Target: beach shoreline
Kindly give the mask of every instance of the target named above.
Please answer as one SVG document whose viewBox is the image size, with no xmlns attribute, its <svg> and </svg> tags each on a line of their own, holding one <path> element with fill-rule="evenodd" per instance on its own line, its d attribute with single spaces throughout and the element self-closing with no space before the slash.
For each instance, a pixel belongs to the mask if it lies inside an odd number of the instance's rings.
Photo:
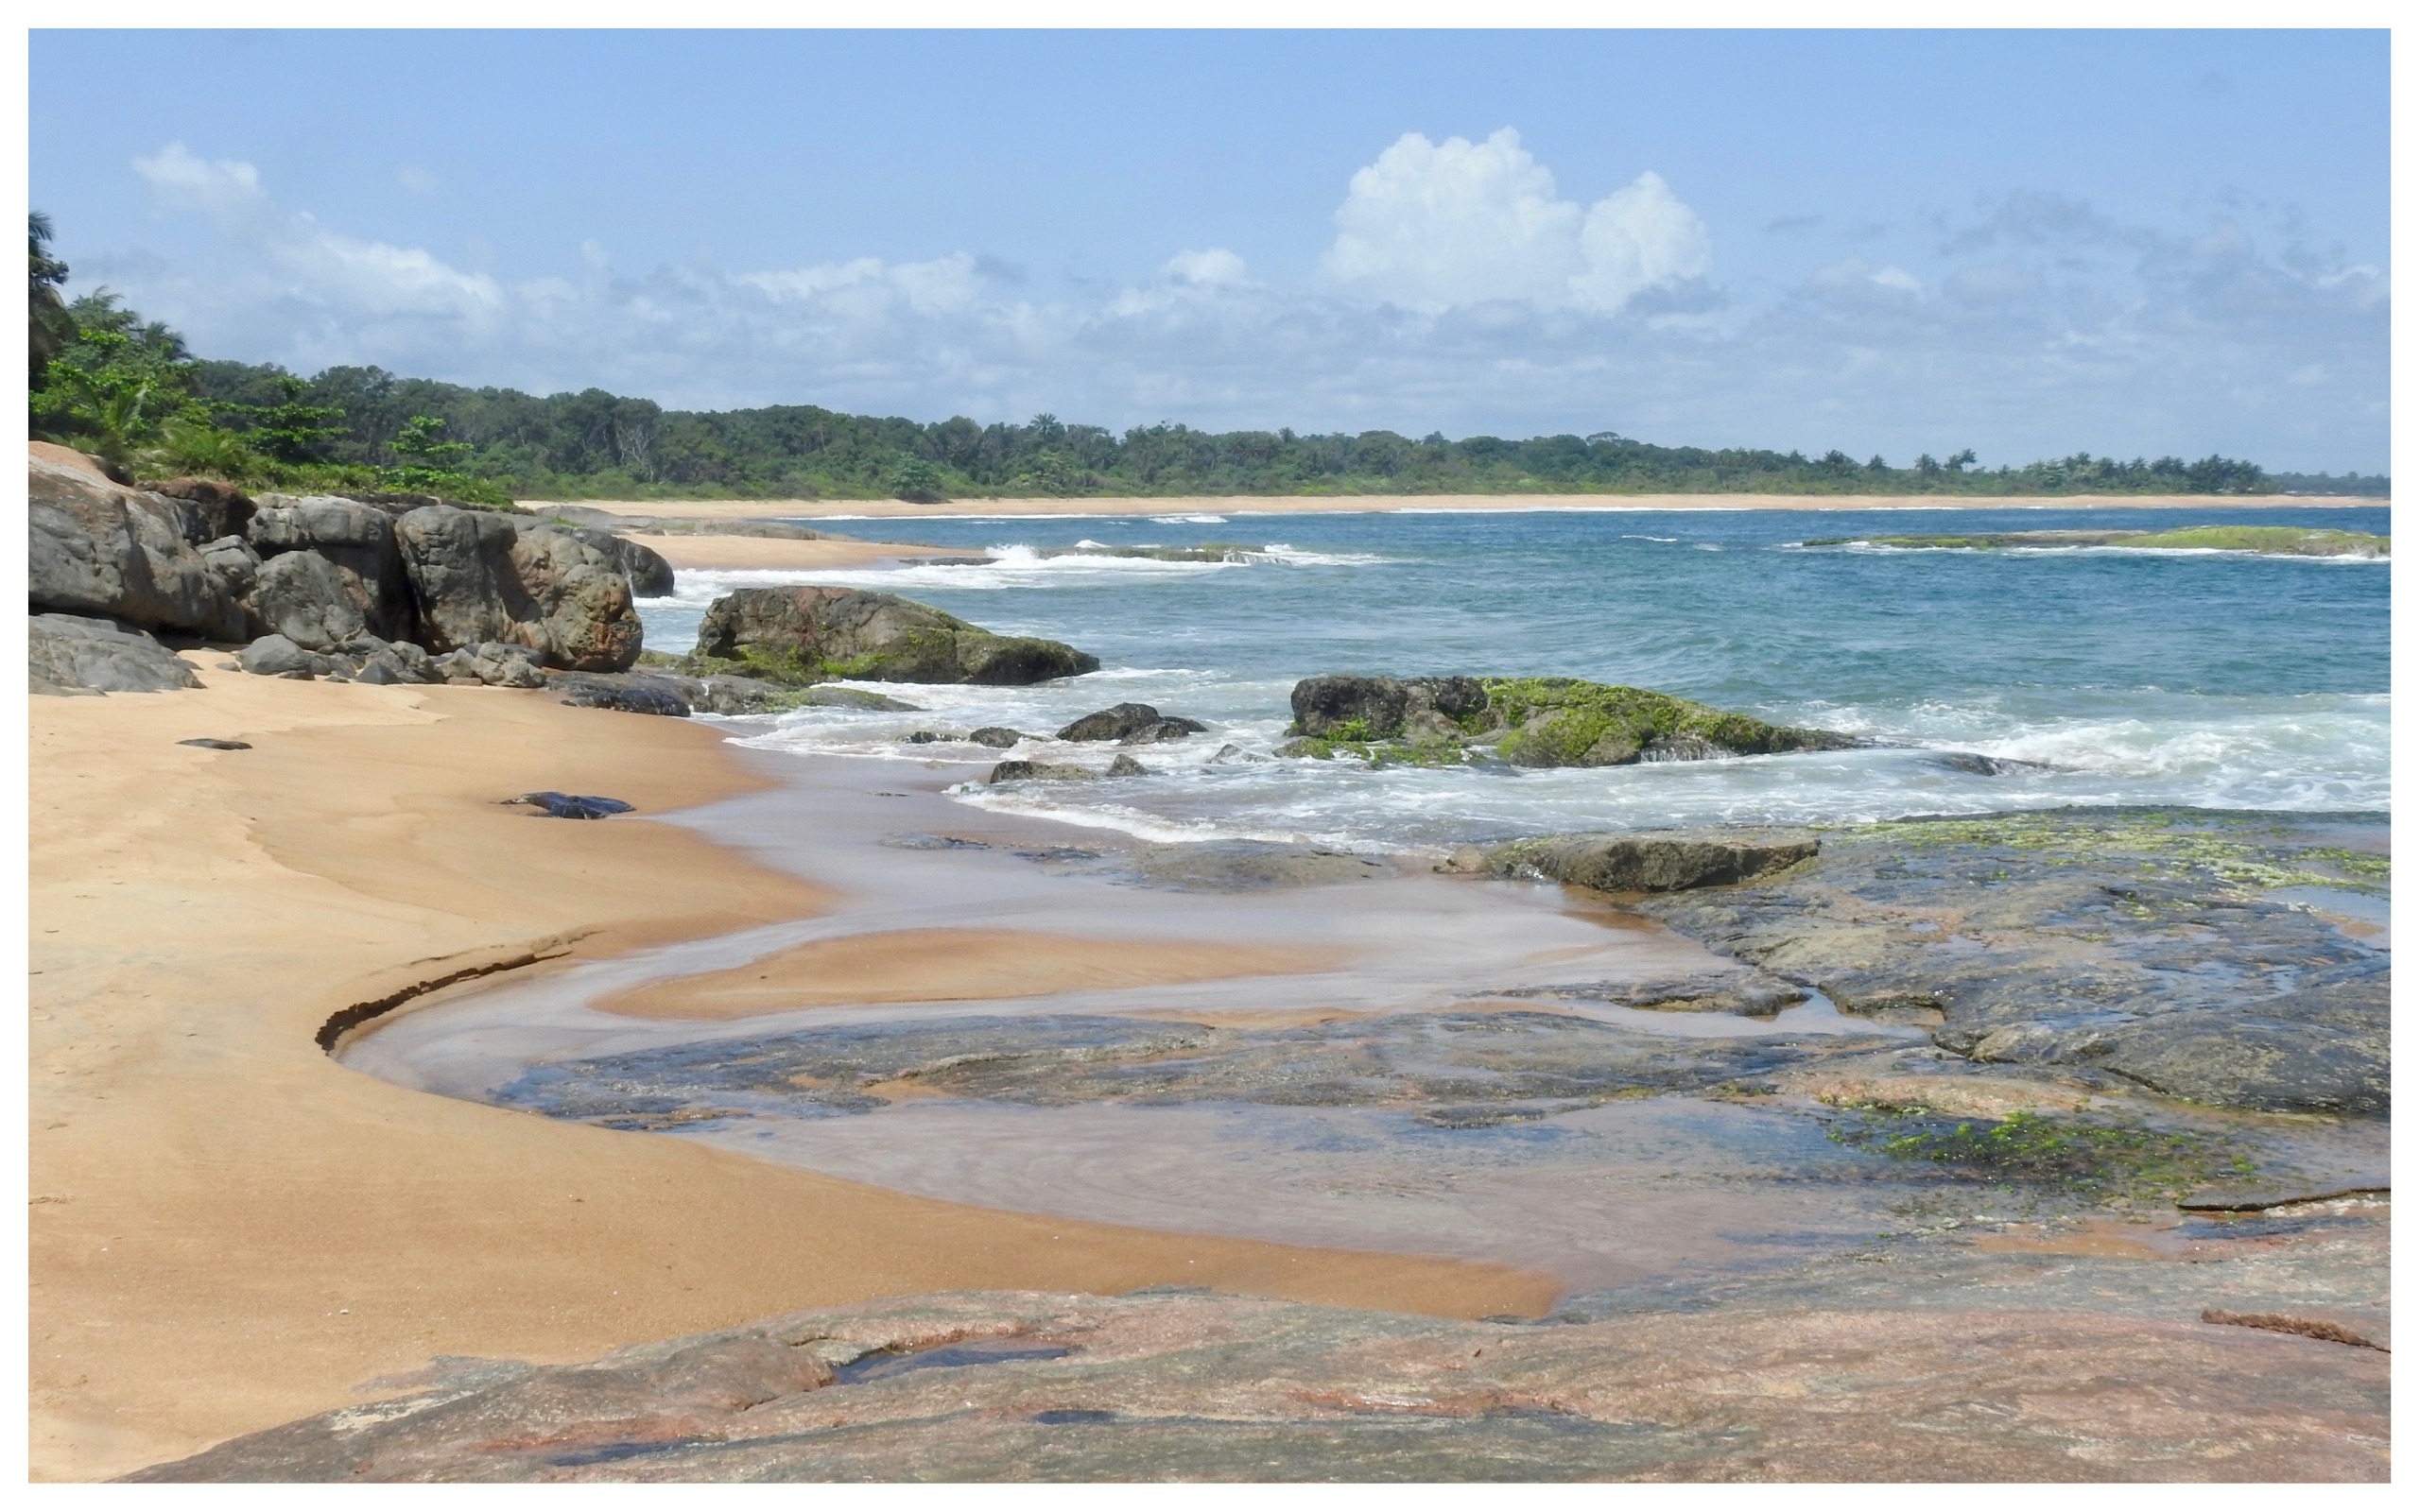
<svg viewBox="0 0 2420 1512">
<path fill-rule="evenodd" d="M 930 505 L 893 499 L 614 500 L 521 501 L 522 507 L 537 512 L 566 504 L 620 516 L 694 521 L 1124 517 L 1352 513 L 1633 512 L 1778 510 L 1816 512 L 2140 509 L 2188 508 L 2390 507 L 2391 499 L 2291 495 L 2078 495 L 2066 496 L 1692 494 L 1504 494 L 1493 495 L 1222 496 L 955 499 Z"/>
<path fill-rule="evenodd" d="M 1533 1314 L 1553 1302 L 1551 1280 L 1499 1265 L 1200 1237 L 995 1211 L 909 1196 L 691 1143 L 571 1124 L 414 1091 L 344 1068 L 318 1041 L 343 1014 L 454 976 L 581 960 L 817 914 L 832 893 L 650 816 L 764 786 L 707 726 L 565 706 L 546 692 L 300 682 L 204 670 L 200 692 L 32 700 L 31 1464 L 36 1480 L 106 1479 L 299 1416 L 378 1396 L 440 1354 L 554 1361 L 809 1306 L 972 1288 L 1114 1294 L 1167 1283 L 1442 1315 Z M 637 803 L 641 816 L 595 825 L 547 821 L 498 800 L 536 787 L 611 794 Z M 199 736 L 251 742 L 233 752 L 179 746 Z"/>
</svg>

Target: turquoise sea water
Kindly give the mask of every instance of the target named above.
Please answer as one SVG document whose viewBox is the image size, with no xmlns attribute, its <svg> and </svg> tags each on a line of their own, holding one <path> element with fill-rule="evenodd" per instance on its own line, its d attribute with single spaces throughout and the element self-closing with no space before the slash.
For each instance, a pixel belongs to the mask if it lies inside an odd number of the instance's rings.
<svg viewBox="0 0 2420 1512">
<path fill-rule="evenodd" d="M 1061 638 L 1101 657 L 1103 672 L 1042 689 L 886 688 L 924 706 L 913 715 L 804 710 L 746 738 L 773 749 L 942 761 L 944 775 L 975 780 L 999 753 L 967 746 L 907 744 L 910 732 L 1003 724 L 1042 735 L 1083 712 L 1130 698 L 1208 722 L 1213 734 L 1140 751 L 1152 776 L 1111 782 L 966 788 L 962 800 L 1169 838 L 1239 835 L 1370 847 L 1429 847 L 1546 830 L 1721 820 L 1841 820 L 2077 803 L 2179 803 L 2235 808 L 2386 810 L 2389 806 L 2389 573 L 2385 563 L 2106 549 L 1970 553 L 1798 544 L 1806 540 L 1954 529 L 2165 528 L 2216 522 L 2388 531 L 2386 508 L 2240 510 L 1640 511 L 1039 519 L 924 518 L 839 526 L 872 537 L 1002 551 L 1001 563 L 881 572 L 683 572 L 677 597 L 643 604 L 651 646 L 687 650 L 705 605 L 732 586 L 780 581 L 839 583 L 899 592 L 993 628 Z M 1572 771 L 1424 770 L 1266 757 L 1281 740 L 1296 679 L 1332 671 L 1568 675 L 1664 690 L 1727 708 L 1897 743 L 1861 751 Z M 1040 558 L 1033 550 L 1092 542 L 1115 546 L 1238 542 L 1256 554 L 1238 564 L 1171 563 L 1093 555 Z M 1942 764 L 1952 750 L 2042 763 L 2047 769 L 1984 777 Z M 1106 765 L 1108 748 L 1028 742 L 1016 755 Z"/>
</svg>

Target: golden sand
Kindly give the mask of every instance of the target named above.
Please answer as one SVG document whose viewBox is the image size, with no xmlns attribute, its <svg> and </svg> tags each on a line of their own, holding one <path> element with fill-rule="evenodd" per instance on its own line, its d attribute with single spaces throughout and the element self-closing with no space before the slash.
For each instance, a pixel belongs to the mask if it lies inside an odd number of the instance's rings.
<svg viewBox="0 0 2420 1512">
<path fill-rule="evenodd" d="M 664 1137 L 616 1132 L 416 1092 L 344 1069 L 314 1042 L 333 1014 L 463 971 L 551 954 L 594 954 L 814 913 L 826 895 L 645 816 L 567 824 L 495 801 L 535 787 L 618 795 L 651 815 L 753 786 L 704 727 L 562 705 L 545 692 L 324 684 L 205 672 L 204 692 L 31 699 L 31 1456 L 37 1479 L 103 1478 L 354 1400 L 372 1379 L 418 1369 L 439 1354 L 562 1361 L 799 1308 L 938 1290 L 1003 1287 L 1113 1293 L 1162 1281 L 1443 1314 L 1535 1314 L 1552 1303 L 1552 1280 L 1501 1267 L 1156 1233 L 977 1210 L 908 1197 Z M 249 740 L 255 748 L 227 753 L 176 745 L 195 735 Z M 850 968 L 879 983 L 872 954 Z M 1133 969 L 1115 952 L 1097 970 Z"/>
</svg>

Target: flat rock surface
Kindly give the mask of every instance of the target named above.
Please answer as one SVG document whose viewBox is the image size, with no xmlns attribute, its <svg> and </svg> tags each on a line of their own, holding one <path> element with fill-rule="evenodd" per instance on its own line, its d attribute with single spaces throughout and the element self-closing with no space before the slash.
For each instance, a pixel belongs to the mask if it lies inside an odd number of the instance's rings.
<svg viewBox="0 0 2420 1512">
<path fill-rule="evenodd" d="M 2360 1277 L 2382 1269 L 2383 1214 L 2338 1210 L 2243 1231 L 2098 1233 L 2081 1228 L 2006 1236 L 2036 1246 L 1994 1249 L 1962 1237 L 1906 1237 L 1710 1296 L 1599 1296 L 1545 1324 L 1463 1323 L 1180 1290 L 1105 1298 L 1037 1294 L 954 1294 L 793 1315 L 564 1366 L 446 1361 L 380 1403 L 328 1413 L 136 1474 L 139 1481 L 1378 1480 L 2374 1481 L 2388 1475 L 2389 1356 L 2376 1348 L 2202 1318 L 2258 1306 L 2279 1318 L 2360 1317 Z"/>
</svg>

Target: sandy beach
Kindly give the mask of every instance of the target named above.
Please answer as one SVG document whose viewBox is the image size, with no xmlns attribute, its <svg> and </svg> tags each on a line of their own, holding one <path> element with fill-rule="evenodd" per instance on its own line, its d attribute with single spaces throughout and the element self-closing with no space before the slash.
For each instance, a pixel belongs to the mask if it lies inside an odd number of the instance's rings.
<svg viewBox="0 0 2420 1512">
<path fill-rule="evenodd" d="M 315 1042 L 333 1016 L 438 981 L 580 959 L 818 913 L 833 896 L 647 817 L 763 786 L 698 725 L 565 707 L 544 692 L 297 682 L 204 670 L 202 692 L 31 700 L 31 1455 L 37 1480 L 100 1479 L 387 1389 L 440 1354 L 559 1361 L 802 1307 L 980 1286 L 1111 1293 L 1173 1280 L 1282 1297 L 1467 1316 L 1541 1311 L 1557 1290 L 1547 1278 L 1501 1266 L 1168 1234 L 990 1211 L 907 1196 L 679 1141 L 620 1133 L 412 1091 L 343 1068 Z M 540 787 L 624 797 L 643 816 L 600 825 L 554 822 L 496 800 Z M 1043 960 L 1023 941 L 1018 968 L 1049 981 L 1130 980 L 1132 953 L 1091 955 L 1080 941 Z M 222 752 L 175 744 L 198 736 L 249 740 L 252 749 Z M 878 979 L 883 956 L 860 950 L 850 970 Z"/>
<path fill-rule="evenodd" d="M 960 549 L 895 542 L 816 540 L 804 541 L 702 533 L 695 535 L 637 535 L 631 538 L 659 554 L 675 569 L 766 569 L 822 571 L 882 568 L 936 557 L 958 558 L 968 555 Z"/>
<path fill-rule="evenodd" d="M 1373 495 L 1298 497 L 1040 498 L 959 499 L 925 506 L 900 500 L 809 500 L 805 499 L 576 501 L 581 507 L 634 517 L 705 521 L 764 519 L 825 520 L 1048 516 L 1276 515 L 1339 513 L 1546 511 L 1801 510 L 1805 511 L 2159 508 L 2384 507 L 2386 499 L 2256 495 L 2079 495 L 2051 498 L 1956 495 L 1611 494 L 1517 494 L 1513 495 Z M 761 563 L 769 566 L 838 566 L 856 563 L 786 558 Z M 687 565 L 663 544 L 680 538 L 645 538 L 677 566 Z M 531 501 L 523 506 L 535 511 L 549 507 L 549 501 Z"/>
</svg>

